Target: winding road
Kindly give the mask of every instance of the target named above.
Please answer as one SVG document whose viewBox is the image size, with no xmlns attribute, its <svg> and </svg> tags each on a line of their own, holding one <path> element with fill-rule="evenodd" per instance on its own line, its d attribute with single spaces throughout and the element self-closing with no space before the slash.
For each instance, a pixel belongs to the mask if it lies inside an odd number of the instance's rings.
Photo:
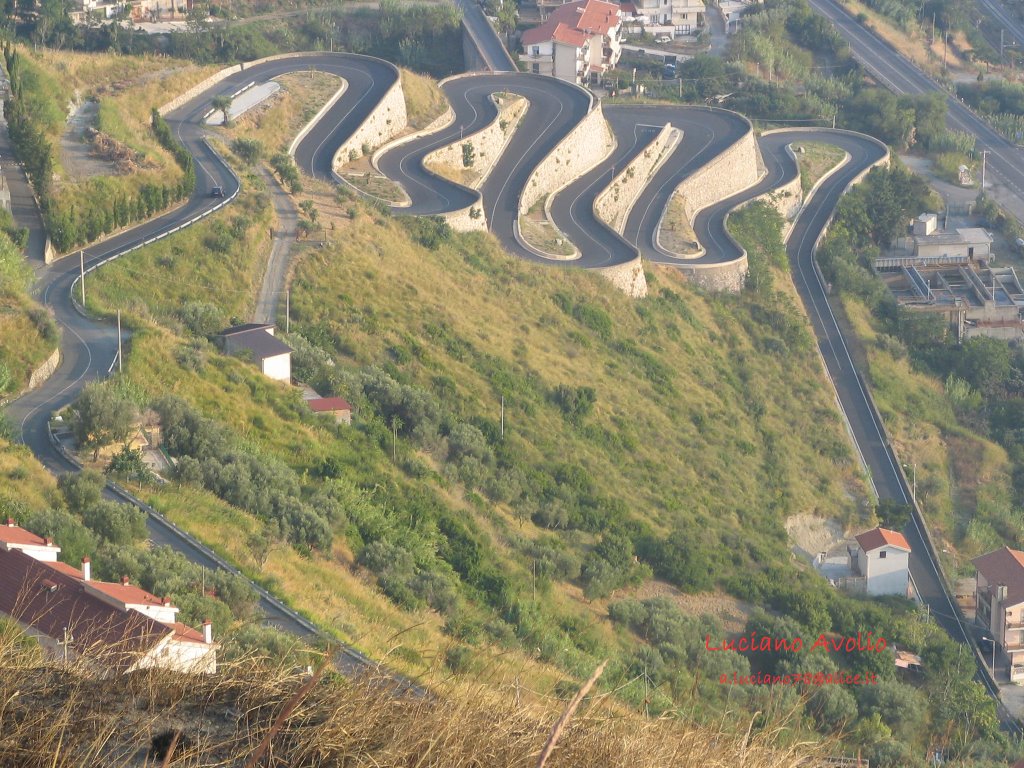
<svg viewBox="0 0 1024 768">
<path fill-rule="evenodd" d="M 516 235 L 517 204 L 529 177 L 540 161 L 595 107 L 592 96 L 576 86 L 534 75 L 498 72 L 451 79 L 443 85 L 456 117 L 450 126 L 401 145 L 380 157 L 379 168 L 406 190 L 413 204 L 395 213 L 418 215 L 458 210 L 481 200 L 491 229 L 509 251 L 532 261 L 554 264 L 523 245 Z M 656 230 L 671 193 L 681 181 L 711 161 L 751 129 L 748 120 L 733 112 L 697 107 L 613 106 L 604 111 L 618 143 L 612 153 L 588 173 L 572 181 L 552 199 L 552 219 L 582 252 L 575 266 L 602 267 L 643 257 L 660 263 L 680 264 L 656 245 Z M 197 181 L 195 194 L 182 206 L 83 251 L 85 268 L 91 271 L 154 240 L 173 233 L 232 202 L 240 189 L 237 177 L 205 141 L 203 119 L 214 96 L 234 93 L 251 82 L 262 82 L 287 72 L 315 70 L 338 75 L 348 83 L 345 92 L 316 122 L 294 148 L 295 161 L 307 174 L 332 179 L 331 164 L 335 151 L 369 115 L 399 75 L 388 62 L 351 54 L 314 53 L 245 66 L 166 116 L 170 126 L 196 159 Z M 115 364 L 118 337 L 110 325 L 86 318 L 76 306 L 78 258 L 67 258 L 37 269 L 39 300 L 52 311 L 62 330 L 62 364 L 47 382 L 8 405 L 7 413 L 34 454 L 55 474 L 76 470 L 50 438 L 47 425 L 50 415 L 73 401 L 87 382 L 107 377 Z M 489 124 L 497 117 L 491 94 L 510 91 L 528 98 L 530 107 L 478 193 L 442 179 L 423 168 L 425 154 Z M 812 135 L 810 131 L 783 138 L 771 136 L 759 140 L 767 172 L 755 186 L 699 212 L 694 228 L 706 251 L 699 262 L 711 264 L 733 261 L 743 252 L 725 231 L 726 214 L 737 205 L 795 178 L 799 171 L 785 145 Z M 639 196 L 620 236 L 593 215 L 593 201 L 620 168 L 643 149 L 667 121 L 684 132 L 681 140 Z M 850 163 L 824 183 L 796 223 L 794 261 L 809 262 L 815 240 L 850 180 L 885 154 L 876 140 L 849 133 L 814 131 L 816 140 L 834 141 L 851 153 Z M 150 515 L 150 537 L 209 567 L 231 567 L 211 551 L 143 505 Z M 307 620 L 261 589 L 260 602 L 271 623 L 302 636 L 320 631 Z M 373 664 L 356 651 L 344 651 L 339 665 L 349 670 Z M 224 189 L 225 199 L 210 197 L 214 186 Z M 265 299 L 275 294 L 272 284 L 263 286 Z M 265 300 L 260 311 L 273 313 Z M 822 339 L 823 350 L 834 341 Z"/>
</svg>

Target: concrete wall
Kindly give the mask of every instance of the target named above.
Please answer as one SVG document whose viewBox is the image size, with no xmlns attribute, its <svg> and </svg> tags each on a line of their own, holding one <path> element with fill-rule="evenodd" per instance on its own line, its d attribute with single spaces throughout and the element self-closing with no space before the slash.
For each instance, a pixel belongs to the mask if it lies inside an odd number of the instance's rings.
<svg viewBox="0 0 1024 768">
<path fill-rule="evenodd" d="M 682 182 L 675 191 L 683 200 L 692 223 L 698 211 L 752 186 L 759 180 L 756 143 L 751 126 L 741 138 L 719 155 Z"/>
<path fill-rule="evenodd" d="M 355 130 L 349 139 L 338 148 L 333 159 L 332 168 L 337 169 L 349 162 L 350 154 L 354 150 L 359 156 L 363 154 L 362 147 L 364 143 L 368 145 L 371 151 L 385 144 L 407 127 L 406 104 L 400 76 L 394 83 L 363 123 Z"/>
<path fill-rule="evenodd" d="M 267 377 L 278 381 L 291 382 L 290 352 L 286 352 L 281 354 L 263 359 L 262 364 L 262 371 Z"/>
<path fill-rule="evenodd" d="M 748 271 L 748 262 L 746 254 L 735 260 L 727 263 L 703 266 L 699 265 L 682 265 L 678 267 L 688 278 L 691 282 L 707 290 L 719 292 L 725 291 L 737 293 L 742 291 Z"/>
<path fill-rule="evenodd" d="M 861 553 L 866 580 L 866 592 L 870 595 L 885 595 L 892 594 L 906 596 L 908 589 L 908 563 L 909 553 L 895 548 L 884 546 L 878 549 Z M 885 557 L 880 557 L 884 551 Z"/>
<path fill-rule="evenodd" d="M 639 255 L 633 260 L 622 265 L 592 270 L 607 279 L 617 288 L 623 291 L 632 298 L 642 298 L 647 296 L 648 288 L 640 256 Z"/>
<path fill-rule="evenodd" d="M 537 166 L 526 183 L 520 202 L 519 210 L 520 214 L 526 213 L 535 203 L 546 195 L 555 193 L 591 169 L 607 156 L 614 147 L 614 138 L 604 118 L 602 109 L 599 103 Z"/>
<path fill-rule="evenodd" d="M 492 93 L 491 99 L 498 105 L 498 112 L 495 119 L 486 127 L 462 139 L 431 152 L 424 159 L 425 166 L 448 177 L 444 172 L 446 167 L 458 170 L 463 168 L 462 146 L 468 142 L 473 147 L 475 154 L 471 170 L 478 174 L 477 178 L 466 185 L 476 189 L 480 189 L 511 137 L 529 106 L 529 102 L 521 96 L 503 97 Z M 462 183 L 457 177 L 455 182 Z"/>
<path fill-rule="evenodd" d="M 595 214 L 613 229 L 621 234 L 630 211 L 644 188 L 670 154 L 682 136 L 682 132 L 667 123 L 658 135 L 643 152 L 631 161 L 596 199 L 594 205 Z"/>
<path fill-rule="evenodd" d="M 32 390 L 38 387 L 50 377 L 56 370 L 60 362 L 60 353 L 59 349 L 55 349 L 44 363 L 38 368 L 31 373 L 28 385 L 28 390 Z"/>
<path fill-rule="evenodd" d="M 469 207 L 461 210 L 443 214 L 443 217 L 453 229 L 460 232 L 481 231 L 487 231 L 488 227 L 487 221 L 483 209 L 482 202 L 479 200 Z M 475 213 L 479 215 L 471 215 Z"/>
</svg>

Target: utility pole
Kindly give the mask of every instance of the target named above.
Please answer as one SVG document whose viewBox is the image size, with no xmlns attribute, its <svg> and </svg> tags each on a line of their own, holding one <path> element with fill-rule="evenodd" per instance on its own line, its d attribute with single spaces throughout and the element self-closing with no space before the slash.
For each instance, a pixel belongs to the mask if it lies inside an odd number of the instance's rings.
<svg viewBox="0 0 1024 768">
<path fill-rule="evenodd" d="M 1005 29 L 1001 28 L 1000 31 L 1000 61 L 1003 62 L 1004 60 L 1004 37 Z"/>
<path fill-rule="evenodd" d="M 290 289 L 286 289 L 286 333 L 290 333 Z"/>
<path fill-rule="evenodd" d="M 121 310 L 118 308 L 117 313 L 118 348 L 117 358 L 118 360 L 118 370 L 120 374 L 123 371 L 122 360 L 122 344 L 121 321 Z"/>
<path fill-rule="evenodd" d="M 982 192 L 984 192 L 986 179 L 986 163 L 987 155 L 991 150 L 982 150 L 981 154 L 982 156 L 981 188 Z"/>
<path fill-rule="evenodd" d="M 504 397 L 502 394 L 501 399 L 500 424 L 500 433 L 502 440 L 504 436 L 504 414 L 505 406 L 504 401 Z"/>
<path fill-rule="evenodd" d="M 80 249 L 80 276 L 81 300 L 83 311 L 85 308 L 86 301 L 85 290 L 85 282 L 84 259 L 84 251 Z"/>
<path fill-rule="evenodd" d="M 931 33 L 931 37 L 930 39 L 932 44 L 934 44 L 935 36 L 935 23 L 936 15 L 934 11 L 933 13 Z"/>
<path fill-rule="evenodd" d="M 948 30 L 944 32 L 943 60 L 943 71 L 945 72 L 947 69 L 947 58 L 948 36 Z"/>
</svg>

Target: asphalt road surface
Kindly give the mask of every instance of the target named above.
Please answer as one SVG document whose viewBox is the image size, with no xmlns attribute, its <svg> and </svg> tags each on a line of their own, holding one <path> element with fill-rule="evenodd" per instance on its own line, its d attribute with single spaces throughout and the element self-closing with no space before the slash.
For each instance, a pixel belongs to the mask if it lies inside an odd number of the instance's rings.
<svg viewBox="0 0 1024 768">
<path fill-rule="evenodd" d="M 380 168 L 405 186 L 414 204 L 405 213 L 437 213 L 462 207 L 481 198 L 492 230 L 506 247 L 525 258 L 540 259 L 517 243 L 514 233 L 520 195 L 533 168 L 593 107 L 589 93 L 556 80 L 531 75 L 497 74 L 454 79 L 444 86 L 457 117 L 453 126 L 407 144 L 381 157 Z M 749 130 L 749 122 L 731 112 L 699 108 L 614 106 L 606 110 L 618 143 L 612 154 L 589 174 L 570 183 L 553 201 L 553 215 L 582 250 L 582 266 L 601 266 L 634 258 L 638 249 L 653 260 L 666 260 L 654 244 L 654 231 L 673 187 Z M 361 123 L 398 76 L 393 66 L 372 58 L 340 54 L 317 53 L 252 66 L 224 80 L 167 117 L 170 125 L 196 159 L 197 191 L 183 206 L 83 251 L 85 268 L 92 269 L 158 237 L 165 236 L 232 201 L 239 188 L 237 179 L 203 139 L 202 117 L 209 111 L 211 99 L 286 72 L 315 69 L 340 75 L 349 83 L 346 91 L 297 145 L 295 155 L 300 167 L 316 176 L 330 177 L 333 152 Z M 50 442 L 47 429 L 48 416 L 74 400 L 86 382 L 104 378 L 115 365 L 117 335 L 110 325 L 89 320 L 77 311 L 71 297 L 80 266 L 74 257 L 38 269 L 40 300 L 53 311 L 62 329 L 62 365 L 44 385 L 7 406 L 8 415 L 20 428 L 22 439 L 49 469 L 58 474 L 75 469 Z M 489 95 L 497 91 L 521 92 L 532 104 L 482 188 L 482 195 L 438 178 L 422 169 L 422 157 L 431 149 L 488 124 L 496 116 Z M 618 166 L 642 150 L 665 121 L 684 129 L 683 141 L 639 197 L 622 238 L 592 216 L 592 201 Z M 769 176 L 751 189 L 701 213 L 696 222 L 698 235 L 706 240 L 704 261 L 731 261 L 739 254 L 735 244 L 725 235 L 724 217 L 730 207 L 794 175 L 795 166 L 778 141 L 761 141 Z M 869 163 L 871 140 L 844 135 L 844 140 L 861 149 L 847 171 L 829 180 L 799 222 L 798 258 L 809 259 L 815 236 L 849 180 Z M 149 523 L 153 541 L 168 544 L 208 567 L 226 566 L 198 542 L 153 516 Z M 272 623 L 300 635 L 313 634 L 316 627 L 261 590 L 261 603 Z M 359 667 L 371 664 L 355 652 L 345 652 L 349 662 Z M 210 197 L 214 186 L 224 189 L 224 199 Z"/>
</svg>

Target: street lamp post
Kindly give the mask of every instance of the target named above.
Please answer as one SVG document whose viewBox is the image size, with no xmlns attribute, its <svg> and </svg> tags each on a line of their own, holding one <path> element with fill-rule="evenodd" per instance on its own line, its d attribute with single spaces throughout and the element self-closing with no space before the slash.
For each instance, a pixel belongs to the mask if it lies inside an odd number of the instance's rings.
<svg viewBox="0 0 1024 768">
<path fill-rule="evenodd" d="M 982 640 L 991 644 L 991 667 L 990 667 L 993 678 L 995 675 L 995 665 L 996 647 L 996 643 L 994 637 L 982 636 Z"/>
<path fill-rule="evenodd" d="M 912 499 L 916 505 L 916 493 L 917 489 L 916 476 L 916 462 L 911 465 L 903 464 L 904 471 L 910 469 L 912 472 Z"/>
</svg>

